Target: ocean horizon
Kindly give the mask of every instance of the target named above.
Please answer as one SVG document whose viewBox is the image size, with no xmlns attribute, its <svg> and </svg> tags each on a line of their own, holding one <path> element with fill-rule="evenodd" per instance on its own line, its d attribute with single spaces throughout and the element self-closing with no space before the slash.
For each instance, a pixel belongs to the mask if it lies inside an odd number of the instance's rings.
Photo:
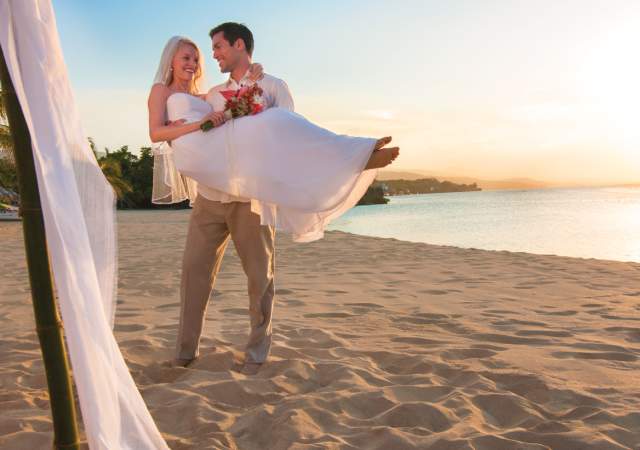
<svg viewBox="0 0 640 450">
<path fill-rule="evenodd" d="M 622 261 L 640 262 L 640 187 L 602 187 L 598 188 L 551 188 L 527 190 L 505 190 L 393 196 L 387 205 L 367 205 L 354 208 L 332 223 L 329 229 L 369 236 L 392 238 L 414 242 L 470 248 Z"/>
</svg>

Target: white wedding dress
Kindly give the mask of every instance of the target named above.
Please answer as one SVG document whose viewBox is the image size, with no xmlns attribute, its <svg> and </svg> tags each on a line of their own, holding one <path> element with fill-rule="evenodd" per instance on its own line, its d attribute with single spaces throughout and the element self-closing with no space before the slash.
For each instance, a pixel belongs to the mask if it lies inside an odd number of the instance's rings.
<svg viewBox="0 0 640 450">
<path fill-rule="evenodd" d="M 291 233 L 295 241 L 306 242 L 321 238 L 327 223 L 355 205 L 376 177 L 377 170 L 364 170 L 375 144 L 376 139 L 339 135 L 315 125 L 300 115 L 281 108 L 270 108 L 259 114 L 232 120 L 219 127 L 206 132 L 198 131 L 185 135 L 171 142 L 176 170 L 199 183 L 232 195 L 252 199 L 252 210 L 261 216 L 261 222 Z M 210 104 L 199 98 L 183 93 L 174 93 L 167 100 L 168 119 L 173 120 L 184 119 L 188 122 L 198 121 L 213 109 Z"/>
</svg>

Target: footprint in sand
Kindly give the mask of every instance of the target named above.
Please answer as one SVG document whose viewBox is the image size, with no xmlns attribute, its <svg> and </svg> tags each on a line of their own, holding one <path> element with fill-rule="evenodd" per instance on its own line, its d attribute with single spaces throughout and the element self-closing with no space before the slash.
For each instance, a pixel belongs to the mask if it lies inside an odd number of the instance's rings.
<svg viewBox="0 0 640 450">
<path fill-rule="evenodd" d="M 384 306 L 373 303 L 345 303 L 345 306 L 349 306 L 356 307 L 374 309 L 379 309 L 384 308 Z"/>
<path fill-rule="evenodd" d="M 357 317 L 353 314 L 340 312 L 331 312 L 327 313 L 314 313 L 304 314 L 305 319 L 306 318 L 344 318 Z"/>
<path fill-rule="evenodd" d="M 444 314 L 432 313 L 417 313 L 416 316 L 427 319 L 434 320 L 440 320 L 449 319 L 449 316 Z"/>
<path fill-rule="evenodd" d="M 276 289 L 275 294 L 278 295 L 285 295 L 294 293 L 294 291 L 289 289 Z"/>
<path fill-rule="evenodd" d="M 428 290 L 420 290 L 417 292 L 421 293 L 433 295 L 446 295 L 450 293 L 451 292 L 456 292 L 456 291 L 457 290 L 439 290 L 432 289 Z M 458 292 L 460 292 L 461 291 L 457 291 Z"/>
<path fill-rule="evenodd" d="M 468 338 L 477 341 L 484 341 L 501 343 L 506 344 L 531 345 L 547 345 L 552 343 L 552 341 L 545 339 L 527 338 L 515 336 L 500 334 L 492 334 L 489 333 L 485 334 L 472 334 Z"/>
<path fill-rule="evenodd" d="M 540 421 L 544 420 L 536 410 L 530 406 L 524 398 L 511 394 L 481 394 L 473 397 L 472 402 L 476 407 L 482 411 L 487 421 L 492 425 L 502 428 L 513 428 L 518 426 L 524 422 Z"/>
<path fill-rule="evenodd" d="M 448 412 L 432 404 L 417 402 L 407 402 L 396 406 L 384 413 L 376 417 L 376 422 L 382 425 L 386 425 L 392 427 L 420 427 L 432 432 L 441 432 L 451 428 L 455 418 Z"/>
<path fill-rule="evenodd" d="M 437 340 L 424 338 L 415 336 L 403 336 L 399 337 L 390 338 L 392 342 L 412 344 L 413 345 L 425 345 L 429 346 L 434 345 L 443 345 L 448 344 L 448 341 Z"/>
<path fill-rule="evenodd" d="M 569 316 L 577 314 L 577 311 L 573 310 L 557 311 L 533 310 L 537 313 L 545 315 L 556 316 Z"/>
<path fill-rule="evenodd" d="M 155 307 L 155 309 L 166 309 L 180 306 L 180 303 L 176 302 L 172 303 L 169 303 L 160 305 Z"/>
<path fill-rule="evenodd" d="M 225 309 L 222 309 L 221 312 L 226 313 L 240 315 L 247 315 L 249 312 L 248 308 L 229 308 Z"/>
<path fill-rule="evenodd" d="M 625 339 L 629 342 L 640 342 L 640 328 L 624 327 L 609 327 L 604 329 L 606 331 L 616 333 L 621 333 L 625 335 Z"/>
<path fill-rule="evenodd" d="M 293 299 L 286 299 L 284 300 L 280 300 L 281 303 L 285 303 L 288 306 L 296 307 L 300 306 L 304 306 L 307 304 L 304 302 L 299 300 Z"/>
<path fill-rule="evenodd" d="M 150 327 L 146 325 L 136 324 L 116 324 L 114 328 L 114 331 L 119 332 L 133 332 L 145 330 L 150 328 Z"/>
<path fill-rule="evenodd" d="M 559 337 L 571 337 L 572 333 L 565 331 L 540 330 L 539 330 L 521 330 L 516 332 L 516 336 L 538 336 Z"/>
<path fill-rule="evenodd" d="M 640 321 L 640 317 L 634 316 L 618 316 L 607 314 L 601 314 L 602 319 L 621 320 L 636 321 Z"/>
<path fill-rule="evenodd" d="M 562 359 L 572 358 L 576 359 L 597 360 L 618 361 L 631 362 L 639 360 L 636 356 L 627 353 L 613 352 L 552 352 L 551 355 L 557 358 Z"/>
<path fill-rule="evenodd" d="M 531 321 L 527 321 L 515 319 L 507 319 L 509 320 L 504 320 L 492 322 L 493 326 L 524 326 L 545 327 L 548 325 L 542 322 Z"/>
<path fill-rule="evenodd" d="M 444 360 L 450 360 L 454 361 L 459 360 L 475 359 L 484 358 L 488 358 L 497 354 L 497 352 L 490 350 L 478 348 L 465 348 L 463 349 L 454 349 L 443 352 L 441 355 Z"/>
</svg>

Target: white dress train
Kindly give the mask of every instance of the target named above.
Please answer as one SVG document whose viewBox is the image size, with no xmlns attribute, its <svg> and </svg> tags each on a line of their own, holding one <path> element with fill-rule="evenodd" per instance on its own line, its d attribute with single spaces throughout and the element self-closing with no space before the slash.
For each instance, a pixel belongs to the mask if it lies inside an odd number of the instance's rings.
<svg viewBox="0 0 640 450">
<path fill-rule="evenodd" d="M 297 242 L 307 242 L 321 238 L 327 224 L 356 204 L 376 177 L 377 170 L 364 170 L 375 145 L 376 139 L 339 135 L 313 124 L 300 115 L 281 108 L 271 108 L 259 114 L 232 120 L 207 132 L 196 131 L 183 136 L 171 142 L 176 169 L 198 183 L 233 195 L 252 199 L 252 210 L 261 216 L 261 223 L 291 233 Z M 188 122 L 198 121 L 211 111 L 211 106 L 205 101 L 185 93 L 174 93 L 167 100 L 168 119 L 173 120 L 184 119 Z"/>
</svg>

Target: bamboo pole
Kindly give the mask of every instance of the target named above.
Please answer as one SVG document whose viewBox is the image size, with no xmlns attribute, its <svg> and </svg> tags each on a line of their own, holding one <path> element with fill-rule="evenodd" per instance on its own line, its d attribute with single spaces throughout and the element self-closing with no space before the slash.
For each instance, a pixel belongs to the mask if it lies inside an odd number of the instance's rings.
<svg viewBox="0 0 640 450">
<path fill-rule="evenodd" d="M 2 49 L 0 47 L 0 77 L 7 115 L 13 141 L 18 181 L 25 247 L 31 288 L 36 327 L 40 343 L 48 386 L 54 431 L 54 449 L 80 450 L 78 435 L 76 414 L 69 369 L 63 338 L 62 326 L 56 306 L 47 248 L 44 224 L 40 201 L 29 130 L 26 123 L 10 77 Z"/>
</svg>

